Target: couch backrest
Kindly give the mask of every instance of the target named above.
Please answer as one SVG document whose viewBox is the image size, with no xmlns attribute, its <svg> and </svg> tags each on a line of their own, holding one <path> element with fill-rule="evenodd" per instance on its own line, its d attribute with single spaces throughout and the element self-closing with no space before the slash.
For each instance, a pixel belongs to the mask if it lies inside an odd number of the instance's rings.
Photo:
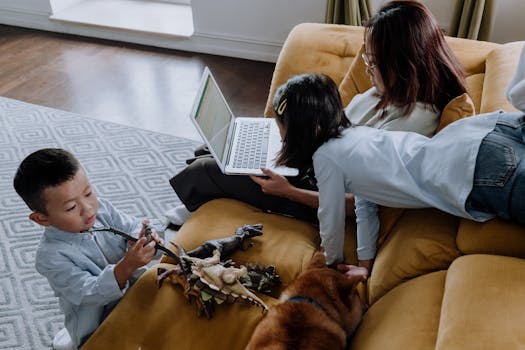
<svg viewBox="0 0 525 350">
<path fill-rule="evenodd" d="M 370 82 L 365 72 L 360 53 L 364 38 L 364 28 L 356 26 L 304 23 L 293 28 L 284 44 L 276 65 L 271 84 L 265 112 L 265 116 L 273 116 L 272 103 L 273 97 L 277 88 L 293 75 L 304 73 L 323 73 L 329 75 L 339 86 L 344 105 L 346 105 L 356 93 L 364 92 L 370 86 Z M 515 69 L 523 42 L 517 42 L 502 44 L 465 39 L 446 37 L 447 41 L 464 67 L 467 75 L 468 92 L 472 99 L 477 113 L 490 112 L 499 109 L 510 111 L 516 110 L 505 98 L 505 88 Z"/>
<path fill-rule="evenodd" d="M 306 23 L 297 25 L 289 34 L 284 44 L 276 64 L 270 88 L 269 96 L 265 111 L 265 116 L 273 116 L 272 103 L 273 97 L 277 88 L 284 83 L 292 76 L 303 73 L 323 73 L 328 75 L 339 85 L 343 79 L 362 44 L 364 32 L 363 28 L 350 26 Z"/>
</svg>

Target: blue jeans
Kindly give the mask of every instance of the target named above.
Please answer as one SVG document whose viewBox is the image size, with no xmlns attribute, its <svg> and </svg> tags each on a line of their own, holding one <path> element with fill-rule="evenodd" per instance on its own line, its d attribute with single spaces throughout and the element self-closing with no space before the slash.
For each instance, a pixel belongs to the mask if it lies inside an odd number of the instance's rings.
<svg viewBox="0 0 525 350">
<path fill-rule="evenodd" d="M 525 224 L 525 116 L 522 112 L 510 113 L 502 112 L 494 129 L 482 141 L 477 156 L 474 175 L 473 189 L 467 199 L 466 206 L 467 211 L 473 210 L 494 214 L 501 218 Z"/>
</svg>

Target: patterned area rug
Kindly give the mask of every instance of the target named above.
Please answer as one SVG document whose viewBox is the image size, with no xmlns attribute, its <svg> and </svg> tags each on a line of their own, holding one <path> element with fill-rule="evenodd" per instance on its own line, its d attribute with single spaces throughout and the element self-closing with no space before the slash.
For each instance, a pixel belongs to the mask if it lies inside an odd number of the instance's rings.
<svg viewBox="0 0 525 350">
<path fill-rule="evenodd" d="M 162 218 L 166 210 L 180 203 L 168 182 L 169 178 L 185 166 L 184 160 L 192 156 L 192 151 L 198 144 L 193 141 L 93 119 L 83 116 L 0 97 L 0 309 L 0 349 L 50 349 L 54 333 L 63 327 L 63 317 L 56 299 L 45 278 L 39 275 L 34 268 L 34 254 L 41 235 L 41 228 L 28 219 L 29 210 L 13 190 L 12 181 L 17 166 L 24 157 L 35 150 L 46 147 L 58 147 L 66 149 L 76 155 L 86 170 L 99 196 L 111 200 L 116 207 L 137 217 Z"/>
</svg>

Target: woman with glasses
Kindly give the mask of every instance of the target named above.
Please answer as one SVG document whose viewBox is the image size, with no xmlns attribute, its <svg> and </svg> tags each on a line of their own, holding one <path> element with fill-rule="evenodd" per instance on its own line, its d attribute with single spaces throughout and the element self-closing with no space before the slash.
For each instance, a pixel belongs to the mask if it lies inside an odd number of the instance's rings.
<svg viewBox="0 0 525 350">
<path fill-rule="evenodd" d="M 416 1 L 391 1 L 382 7 L 365 25 L 365 51 L 363 56 L 373 87 L 364 93 L 355 96 L 345 110 L 346 116 L 353 125 L 362 125 L 389 130 L 413 131 L 428 136 L 432 135 L 438 126 L 441 112 L 449 101 L 466 92 L 466 84 L 462 67 L 446 42 L 436 20 L 424 5 Z M 167 212 L 166 216 L 174 225 L 181 225 L 191 213 L 203 204 L 213 199 L 226 197 L 240 200 L 267 211 L 291 216 L 316 223 L 319 198 L 312 169 L 301 169 L 298 177 L 286 178 L 264 168 L 266 178 L 224 175 L 212 158 L 202 156 L 171 179 L 170 183 L 183 203 Z M 350 194 L 346 194 L 346 213 L 352 215 L 354 208 L 354 197 Z M 367 266 L 366 257 L 359 257 L 363 265 Z"/>
<path fill-rule="evenodd" d="M 365 125 L 378 128 L 392 130 L 414 131 L 430 137 L 438 126 L 441 112 L 450 100 L 466 92 L 466 86 L 463 70 L 447 43 L 434 17 L 424 5 L 416 1 L 391 1 L 382 7 L 365 25 L 365 51 L 362 56 L 372 83 L 373 87 L 364 93 L 355 97 L 345 111 L 353 125 Z"/>
</svg>

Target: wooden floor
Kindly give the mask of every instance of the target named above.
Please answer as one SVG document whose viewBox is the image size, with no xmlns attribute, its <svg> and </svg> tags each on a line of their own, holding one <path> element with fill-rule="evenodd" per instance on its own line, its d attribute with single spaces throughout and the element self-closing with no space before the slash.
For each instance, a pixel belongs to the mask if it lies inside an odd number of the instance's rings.
<svg viewBox="0 0 525 350">
<path fill-rule="evenodd" d="M 257 116 L 263 113 L 274 65 L 269 63 L 157 48 L 0 25 L 0 96 L 68 111 L 96 118 L 197 140 L 199 136 L 188 118 L 203 68 L 209 65 L 235 115 Z"/>
</svg>

